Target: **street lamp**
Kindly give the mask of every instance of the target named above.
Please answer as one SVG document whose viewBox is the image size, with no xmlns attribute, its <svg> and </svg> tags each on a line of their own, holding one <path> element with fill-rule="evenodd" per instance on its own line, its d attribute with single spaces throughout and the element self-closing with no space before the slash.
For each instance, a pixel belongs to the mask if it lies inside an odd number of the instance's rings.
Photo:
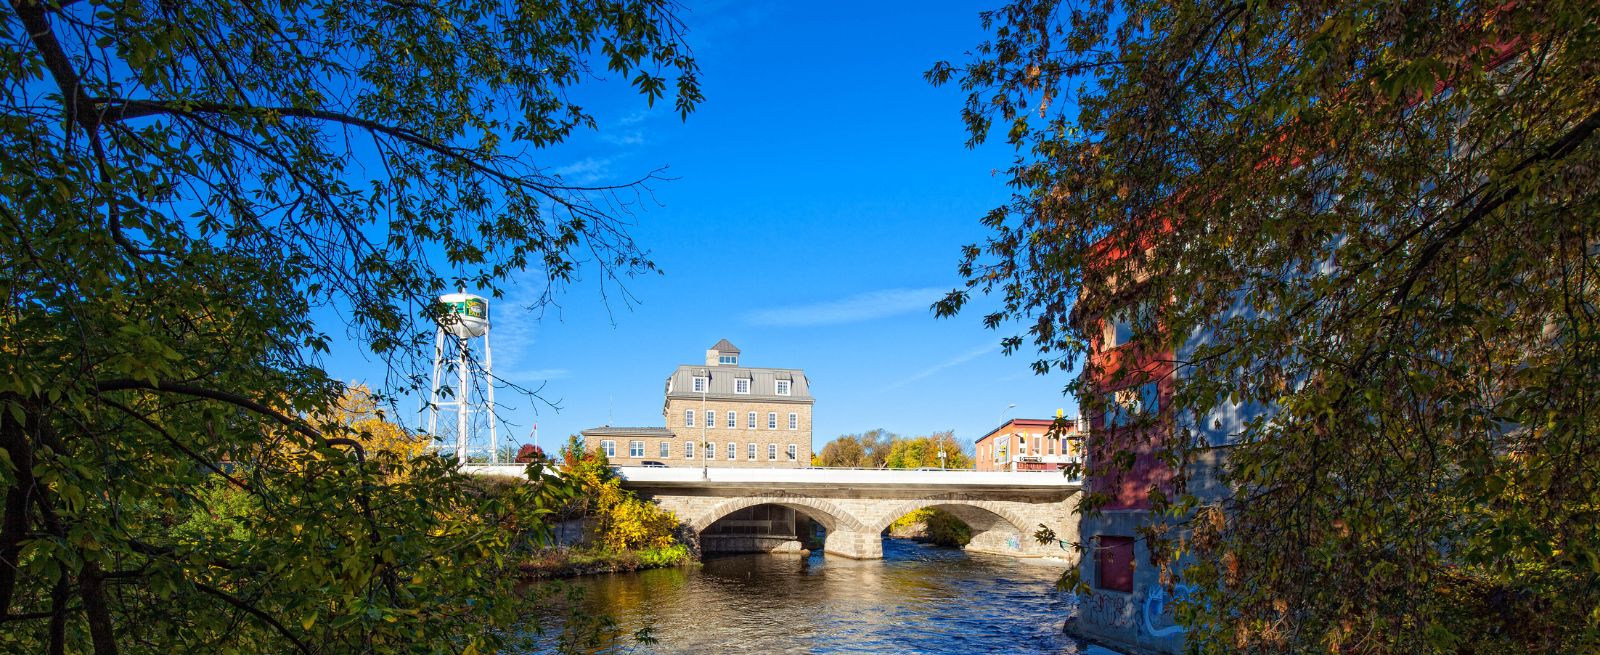
<svg viewBox="0 0 1600 655">
<path fill-rule="evenodd" d="M 938 453 L 938 458 L 940 462 L 940 466 L 941 470 L 945 469 L 945 464 L 947 453 L 941 449 Z"/>
<path fill-rule="evenodd" d="M 709 479 L 707 452 L 705 450 L 707 443 L 707 433 L 709 420 L 707 420 L 706 405 L 707 392 L 711 383 L 711 375 L 708 368 L 703 373 L 706 381 L 701 385 L 702 393 L 701 424 L 702 426 L 702 439 L 700 445 L 701 449 L 702 467 L 702 477 L 704 481 Z"/>
</svg>

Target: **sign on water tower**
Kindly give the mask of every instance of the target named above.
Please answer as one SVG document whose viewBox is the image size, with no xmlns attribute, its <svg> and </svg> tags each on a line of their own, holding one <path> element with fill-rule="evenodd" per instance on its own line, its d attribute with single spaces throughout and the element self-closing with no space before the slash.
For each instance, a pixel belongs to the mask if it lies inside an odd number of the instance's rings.
<svg viewBox="0 0 1600 655">
<path fill-rule="evenodd" d="M 480 296 L 462 293 L 442 295 L 440 301 L 448 307 L 448 314 L 442 327 L 458 338 L 473 338 L 485 335 L 489 330 L 488 300 Z"/>
<path fill-rule="evenodd" d="M 447 309 L 440 318 L 437 332 L 432 384 L 428 408 L 431 412 L 428 432 L 436 436 L 440 411 L 454 411 L 456 416 L 455 452 L 458 463 L 466 464 L 472 439 L 471 415 L 480 414 L 488 425 L 488 458 L 490 463 L 498 463 L 498 449 L 489 329 L 489 304 L 487 298 L 463 292 L 443 295 L 438 299 Z M 458 384 L 441 394 L 441 376 L 453 369 Z M 472 342 L 481 340 L 482 358 L 476 357 Z"/>
</svg>

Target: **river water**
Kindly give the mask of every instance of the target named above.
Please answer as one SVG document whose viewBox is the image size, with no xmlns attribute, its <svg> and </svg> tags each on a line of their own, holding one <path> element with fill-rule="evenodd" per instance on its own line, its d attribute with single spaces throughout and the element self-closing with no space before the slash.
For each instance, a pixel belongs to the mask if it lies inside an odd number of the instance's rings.
<svg viewBox="0 0 1600 655">
<path fill-rule="evenodd" d="M 623 635 L 648 627 L 658 642 L 644 645 L 629 639 L 602 652 L 659 654 L 874 653 L 965 654 L 986 653 L 1047 653 L 1065 655 L 1083 652 L 1059 631 L 1068 611 L 1069 595 L 1053 588 L 1063 563 L 975 554 L 900 540 L 885 540 L 883 560 L 859 561 L 821 555 L 738 555 L 710 559 L 701 567 L 584 577 L 570 582 L 586 591 L 588 610 L 614 616 Z"/>
</svg>

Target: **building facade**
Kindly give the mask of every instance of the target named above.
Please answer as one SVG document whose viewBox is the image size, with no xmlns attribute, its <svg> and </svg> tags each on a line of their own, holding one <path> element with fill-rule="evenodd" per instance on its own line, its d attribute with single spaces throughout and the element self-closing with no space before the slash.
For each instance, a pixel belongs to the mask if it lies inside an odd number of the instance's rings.
<svg viewBox="0 0 1600 655">
<path fill-rule="evenodd" d="M 1084 460 L 1083 437 L 1086 431 L 1086 422 L 1080 419 L 1063 421 L 1062 429 L 1052 433 L 1055 421 L 1051 419 L 1011 419 L 975 441 L 975 458 L 977 471 L 1016 471 L 1057 470 L 1069 463 L 1082 464 Z"/>
<path fill-rule="evenodd" d="M 742 367 L 740 350 L 724 338 L 707 351 L 704 365 L 681 365 L 666 379 L 663 410 L 665 427 L 632 428 L 603 426 L 582 431 L 587 445 L 603 450 L 615 465 L 636 465 L 746 467 L 801 467 L 809 465 L 812 453 L 812 398 L 808 381 L 802 369 Z"/>
<path fill-rule="evenodd" d="M 1195 350 L 1211 336 L 1203 327 L 1182 336 L 1167 333 L 1159 307 L 1139 298 L 1147 277 L 1137 276 L 1107 302 L 1096 304 L 1106 309 L 1098 314 L 1076 314 L 1074 320 L 1092 337 L 1083 376 L 1087 392 L 1099 399 L 1085 420 L 1085 489 L 1108 499 L 1098 512 L 1081 518 L 1078 535 L 1086 548 L 1077 568 L 1090 592 L 1077 596 L 1077 610 L 1068 624 L 1068 632 L 1131 653 L 1183 653 L 1185 629 L 1175 621 L 1174 606 L 1194 590 L 1183 579 L 1165 579 L 1142 533 L 1154 525 L 1174 521 L 1155 511 L 1152 491 L 1171 496 L 1178 471 L 1162 457 L 1177 438 L 1188 438 L 1212 447 L 1184 462 L 1185 492 L 1204 500 L 1219 500 L 1228 493 L 1220 478 L 1229 442 L 1250 421 L 1267 413 L 1266 406 L 1224 403 L 1205 412 L 1177 414 L 1170 407 L 1176 386 L 1190 371 L 1174 363 L 1195 360 Z M 1253 311 L 1242 298 L 1233 307 L 1216 312 L 1219 322 L 1249 315 Z M 1145 330 L 1158 337 L 1137 339 Z M 1127 255 L 1108 251 L 1108 259 Z"/>
</svg>

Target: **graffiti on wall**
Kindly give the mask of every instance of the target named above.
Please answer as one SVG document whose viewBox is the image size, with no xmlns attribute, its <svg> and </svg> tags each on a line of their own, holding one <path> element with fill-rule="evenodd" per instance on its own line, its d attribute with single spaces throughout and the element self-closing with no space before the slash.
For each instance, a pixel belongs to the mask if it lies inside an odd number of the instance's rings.
<svg viewBox="0 0 1600 655">
<path fill-rule="evenodd" d="M 1131 598 L 1124 594 L 1093 593 L 1077 596 L 1077 619 L 1096 626 L 1120 629 L 1130 629 L 1135 627 L 1134 610 Z"/>
<path fill-rule="evenodd" d="M 1142 609 L 1143 627 L 1151 636 L 1159 638 L 1183 634 L 1187 629 L 1176 623 L 1172 610 L 1174 604 L 1189 599 L 1196 591 L 1194 586 L 1186 584 L 1176 584 L 1171 594 L 1167 593 L 1163 587 L 1157 585 L 1147 589 Z"/>
</svg>

